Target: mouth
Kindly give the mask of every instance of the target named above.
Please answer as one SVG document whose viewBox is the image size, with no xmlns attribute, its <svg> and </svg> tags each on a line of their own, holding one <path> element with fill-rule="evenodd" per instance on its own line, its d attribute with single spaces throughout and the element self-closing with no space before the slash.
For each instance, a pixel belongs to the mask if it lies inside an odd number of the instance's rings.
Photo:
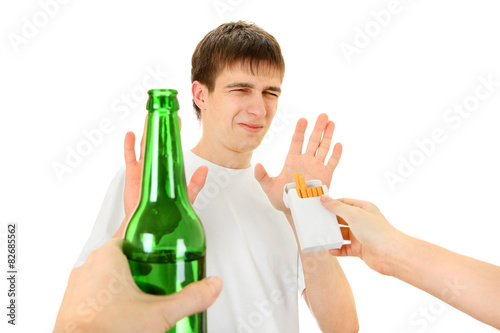
<svg viewBox="0 0 500 333">
<path fill-rule="evenodd" d="M 261 125 L 256 125 L 243 123 L 239 123 L 238 125 L 245 130 L 249 132 L 254 133 L 260 132 L 263 128 L 263 126 Z"/>
</svg>

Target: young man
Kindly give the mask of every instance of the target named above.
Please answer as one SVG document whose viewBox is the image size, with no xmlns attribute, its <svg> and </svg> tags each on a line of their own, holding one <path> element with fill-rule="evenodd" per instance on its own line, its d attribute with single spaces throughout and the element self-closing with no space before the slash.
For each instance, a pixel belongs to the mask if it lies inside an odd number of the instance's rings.
<svg viewBox="0 0 500 333">
<path fill-rule="evenodd" d="M 199 166 L 208 165 L 208 174 L 205 185 L 193 206 L 204 225 L 207 243 L 207 276 L 217 275 L 224 281 L 224 288 L 215 304 L 208 311 L 208 327 L 210 332 L 298 332 L 298 293 L 303 296 L 323 332 L 358 332 L 358 322 L 352 292 L 348 282 L 336 258 L 329 256 L 328 252 L 309 254 L 299 253 L 292 217 L 282 200 L 282 192 L 285 184 L 293 181 L 293 173 L 297 172 L 309 179 L 319 179 L 328 186 L 341 154 L 341 145 L 337 144 L 325 165 L 335 125 L 323 114 L 319 116 L 304 155 L 302 149 L 307 123 L 305 119 L 299 120 L 283 170 L 278 177 L 270 178 L 260 163 L 254 168 L 250 164 L 253 151 L 259 146 L 275 115 L 285 66 L 279 45 L 273 37 L 257 26 L 243 22 L 222 24 L 208 34 L 197 46 L 192 59 L 192 90 L 194 106 L 204 129 L 200 142 L 190 151 L 185 152 L 184 160 L 187 180 Z M 139 193 L 142 158 L 136 162 L 133 133 L 128 133 L 125 142 L 126 175 L 121 172 L 115 179 L 107 195 L 93 233 L 97 234 L 101 228 L 101 239 L 91 245 L 102 243 L 118 229 L 115 235 L 122 237 L 128 218 L 136 205 Z"/>
</svg>

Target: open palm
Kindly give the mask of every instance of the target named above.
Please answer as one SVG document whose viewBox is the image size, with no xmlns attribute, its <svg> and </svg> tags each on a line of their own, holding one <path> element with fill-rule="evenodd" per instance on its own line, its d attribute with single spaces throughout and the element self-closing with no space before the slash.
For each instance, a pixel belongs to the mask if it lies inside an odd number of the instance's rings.
<svg viewBox="0 0 500 333">
<path fill-rule="evenodd" d="M 333 122 L 328 120 L 328 115 L 324 114 L 320 114 L 317 119 L 316 123 L 308 142 L 306 150 L 302 153 L 305 132 L 307 127 L 307 120 L 303 118 L 298 120 L 291 144 L 290 149 L 286 158 L 284 167 L 280 174 L 276 177 L 270 177 L 261 163 L 257 164 L 255 168 L 255 177 L 258 181 L 274 207 L 279 210 L 285 212 L 289 211 L 284 204 L 283 199 L 283 188 L 287 183 L 294 182 L 293 174 L 297 172 L 307 180 L 318 179 L 329 188 L 331 182 L 333 173 L 339 162 L 342 152 L 342 145 L 339 143 L 335 144 L 333 151 L 326 164 L 327 156 L 331 146 L 332 138 L 335 126 Z"/>
</svg>

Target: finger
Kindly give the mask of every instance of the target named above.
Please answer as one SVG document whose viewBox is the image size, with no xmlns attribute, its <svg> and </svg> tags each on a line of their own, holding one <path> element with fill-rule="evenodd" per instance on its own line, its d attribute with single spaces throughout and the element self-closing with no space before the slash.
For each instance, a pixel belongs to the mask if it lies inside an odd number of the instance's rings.
<svg viewBox="0 0 500 333">
<path fill-rule="evenodd" d="M 324 162 L 330 148 L 334 131 L 335 127 L 335 124 L 331 121 L 329 121 L 326 126 L 323 137 L 321 140 L 316 156 L 323 162 Z"/>
<path fill-rule="evenodd" d="M 332 155 L 329 160 L 327 164 L 328 167 L 333 171 L 337 166 L 340 160 L 342 153 L 343 148 L 341 143 L 336 143 L 333 150 Z"/>
<path fill-rule="evenodd" d="M 339 200 L 335 200 L 325 195 L 320 196 L 320 201 L 327 210 L 334 214 L 338 217 L 340 216 L 348 225 L 351 221 L 350 217 L 357 212 L 360 208 L 349 205 Z"/>
<path fill-rule="evenodd" d="M 123 255 L 122 247 L 123 245 L 123 239 L 117 238 L 112 238 L 107 241 L 107 242 L 103 244 L 101 248 L 105 248 L 109 251 L 115 252 L 116 253 L 118 252 Z"/>
<path fill-rule="evenodd" d="M 191 178 L 190 182 L 187 188 L 188 190 L 188 194 L 191 204 L 193 204 L 196 199 L 197 196 L 205 184 L 208 172 L 208 167 L 206 166 L 200 166 L 193 174 Z"/>
<path fill-rule="evenodd" d="M 119 261 L 126 263 L 126 258 L 123 253 L 122 248 L 123 240 L 118 238 L 112 238 L 107 241 L 100 247 L 92 251 L 87 258 L 85 263 L 88 266 L 104 267 L 102 265 L 111 266 L 115 264 L 119 264 Z"/>
<path fill-rule="evenodd" d="M 289 151 L 289 154 L 302 154 L 303 143 L 304 141 L 304 136 L 307 126 L 307 120 L 304 118 L 300 118 L 297 122 L 295 131 L 292 140 Z"/>
<path fill-rule="evenodd" d="M 132 132 L 127 132 L 125 137 L 124 144 L 124 157 L 126 165 L 137 162 L 136 158 L 135 147 L 135 134 Z"/>
<path fill-rule="evenodd" d="M 103 244 L 100 249 L 101 249 L 106 252 L 113 256 L 113 264 L 119 263 L 118 262 L 118 260 L 123 261 L 121 262 L 126 263 L 127 258 L 124 253 L 122 249 L 123 247 L 123 238 L 119 238 L 113 237 Z M 106 264 L 109 265 L 109 262 Z M 128 267 L 128 264 L 125 266 Z"/>
<path fill-rule="evenodd" d="M 181 129 L 181 124 L 182 126 L 181 122 L 181 118 L 182 117 L 178 116 L 179 124 L 179 129 Z"/>
<path fill-rule="evenodd" d="M 210 277 L 190 284 L 177 293 L 169 296 L 162 296 L 166 300 L 161 304 L 163 315 L 169 325 L 173 326 L 174 323 L 187 316 L 204 311 L 216 300 L 222 289 L 222 280 L 217 277 Z"/>
<path fill-rule="evenodd" d="M 341 253 L 341 249 L 330 249 L 328 252 L 332 255 L 338 257 L 338 256 L 342 256 Z"/>
<path fill-rule="evenodd" d="M 141 144 L 140 155 L 139 160 L 142 160 L 144 155 L 144 154 L 145 136 L 147 128 L 147 125 L 148 115 L 147 113 L 145 120 L 144 126 L 143 133 L 141 140 Z"/>
<path fill-rule="evenodd" d="M 354 206 L 352 207 L 357 207 L 363 209 L 364 209 L 368 206 L 373 204 L 372 203 L 367 201 L 349 198 L 338 198 L 340 199 L 335 199 L 347 205 Z"/>
<path fill-rule="evenodd" d="M 343 245 L 340 249 L 331 249 L 327 251 L 332 255 L 337 256 L 352 256 L 350 255 L 351 251 L 351 245 L 349 244 L 345 244 L 347 245 Z"/>
<path fill-rule="evenodd" d="M 269 193 L 268 192 L 271 182 L 271 178 L 268 174 L 264 167 L 261 163 L 258 163 L 255 167 L 254 172 L 254 176 L 257 181 L 258 181 L 262 188 L 265 193 Z"/>
<path fill-rule="evenodd" d="M 328 122 L 328 116 L 323 113 L 318 116 L 318 117 L 313 130 L 309 139 L 308 145 L 305 153 L 309 155 L 315 156 L 319 146 L 323 133 Z"/>
</svg>

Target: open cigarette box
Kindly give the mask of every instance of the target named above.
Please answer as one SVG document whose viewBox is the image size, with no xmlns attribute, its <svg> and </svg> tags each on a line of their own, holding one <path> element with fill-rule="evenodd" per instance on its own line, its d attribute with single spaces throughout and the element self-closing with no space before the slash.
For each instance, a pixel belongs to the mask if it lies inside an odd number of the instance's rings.
<svg viewBox="0 0 500 333">
<path fill-rule="evenodd" d="M 336 216 L 330 212 L 320 203 L 320 196 L 304 198 L 299 197 L 296 189 L 297 185 L 294 183 L 289 183 L 285 185 L 283 192 L 283 197 L 286 207 L 291 209 L 291 211 L 302 252 L 306 253 L 324 250 L 340 248 L 344 243 L 338 222 Z M 306 182 L 307 187 L 322 187 L 324 194 L 328 195 L 328 188 L 318 180 L 312 180 Z"/>
</svg>

